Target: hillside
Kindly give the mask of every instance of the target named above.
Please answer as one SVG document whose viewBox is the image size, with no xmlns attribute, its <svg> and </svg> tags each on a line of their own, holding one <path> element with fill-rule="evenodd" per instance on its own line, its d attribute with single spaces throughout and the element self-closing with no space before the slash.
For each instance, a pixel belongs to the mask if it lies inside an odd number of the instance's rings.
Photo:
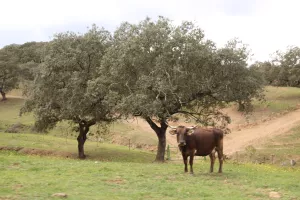
<svg viewBox="0 0 300 200">
<path fill-rule="evenodd" d="M 263 103 L 254 102 L 254 110 L 250 115 L 246 116 L 237 111 L 236 104 L 224 109 L 223 112 L 227 113 L 232 119 L 230 126 L 232 132 L 225 137 L 225 145 L 224 150 L 227 155 L 231 155 L 238 151 L 244 151 L 247 146 L 252 145 L 256 146 L 260 141 L 267 141 L 275 136 L 283 134 L 300 124 L 300 110 L 298 110 L 300 99 L 300 89 L 296 88 L 272 87 L 266 87 L 266 101 Z M 156 136 L 150 127 L 143 119 L 136 118 L 130 120 L 114 123 L 110 128 L 110 135 L 108 139 L 110 142 L 127 146 L 130 142 L 131 148 L 145 148 L 155 151 L 157 140 Z M 14 97 L 19 95 L 19 91 L 13 91 L 13 93 L 8 96 L 10 101 L 0 102 L 0 108 L 1 112 L 0 119 L 0 130 L 4 131 L 13 124 L 20 124 L 25 125 L 24 132 L 30 132 L 28 126 L 32 125 L 34 120 L 32 115 L 28 115 L 20 117 L 18 115 L 19 110 L 24 100 Z M 61 123 L 49 134 L 73 139 L 76 137 L 76 133 L 70 131 L 66 123 Z M 167 143 L 176 150 L 176 137 L 167 133 Z M 194 124 L 184 122 L 184 119 L 179 119 L 179 121 L 170 125 L 194 125 Z M 99 140 L 97 138 L 90 136 L 90 140 Z M 95 126 L 91 132 L 96 132 Z"/>
</svg>

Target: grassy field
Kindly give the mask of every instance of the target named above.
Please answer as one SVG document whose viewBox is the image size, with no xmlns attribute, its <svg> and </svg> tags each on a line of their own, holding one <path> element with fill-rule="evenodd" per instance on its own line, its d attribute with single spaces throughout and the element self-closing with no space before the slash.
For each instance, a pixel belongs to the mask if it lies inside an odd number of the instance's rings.
<svg viewBox="0 0 300 200">
<path fill-rule="evenodd" d="M 69 199 L 208 199 L 228 199 L 232 200 L 249 199 L 268 199 L 269 192 L 275 191 L 281 195 L 281 199 L 299 199 L 300 195 L 300 170 L 292 168 L 282 168 L 266 165 L 240 164 L 225 163 L 223 174 L 214 173 L 212 174 L 208 173 L 209 165 L 208 161 L 197 161 L 194 166 L 195 176 L 183 173 L 183 165 L 180 163 L 170 163 L 160 164 L 147 162 L 143 163 L 135 162 L 101 162 L 93 160 L 80 160 L 33 156 L 20 154 L 15 152 L 0 151 L 0 168 L 1 172 L 0 187 L 0 199 L 52 199 L 51 195 L 58 192 L 66 193 Z M 136 156 L 137 159 L 145 160 L 142 157 Z"/>
<path fill-rule="evenodd" d="M 269 86 L 265 88 L 266 102 L 263 104 L 254 104 L 256 105 L 255 110 L 265 109 L 266 108 L 271 112 L 277 112 L 293 110 L 293 109 L 297 108 L 300 103 L 300 90 L 299 88 L 287 87 L 275 87 Z"/>
<path fill-rule="evenodd" d="M 282 113 L 294 110 L 298 108 L 299 108 L 300 102 L 300 88 L 286 87 L 279 87 L 267 86 L 265 89 L 265 93 L 266 101 L 262 103 L 260 102 L 254 102 L 254 111 L 252 116 L 253 116 L 258 120 L 266 116 L 271 116 Z"/>
<path fill-rule="evenodd" d="M 270 191 L 278 192 L 282 199 L 292 200 L 300 199 L 300 167 L 281 166 L 280 164 L 288 158 L 293 158 L 300 155 L 300 133 L 299 128 L 292 130 L 290 134 L 276 138 L 263 144 L 253 152 L 249 151 L 251 159 L 245 161 L 253 161 L 275 154 L 275 165 L 270 165 L 270 160 L 267 160 L 266 164 L 236 163 L 234 159 L 224 162 L 224 174 L 208 173 L 209 165 L 209 160 L 196 160 L 194 166 L 195 176 L 183 173 L 183 166 L 182 161 L 170 161 L 163 164 L 153 163 L 156 153 L 135 149 L 130 150 L 125 146 L 95 142 L 90 140 L 86 142 L 85 149 L 88 160 L 77 160 L 77 142 L 74 135 L 66 135 L 66 123 L 61 124 L 49 134 L 30 134 L 30 126 L 34 123 L 33 115 L 18 116 L 19 109 L 24 100 L 12 98 L 5 102 L 0 102 L 0 145 L 1 149 L 0 154 L 0 199 L 53 199 L 52 194 L 62 192 L 67 194 L 69 199 L 219 199 L 268 199 Z M 267 102 L 263 104 L 255 104 L 255 111 L 252 115 L 258 118 L 261 113 L 271 115 L 297 109 L 300 97 L 300 90 L 295 88 L 283 88 L 267 87 Z M 151 140 L 139 130 L 128 125 L 116 122 L 111 129 L 115 134 L 121 133 L 124 138 L 135 138 L 135 141 L 139 141 L 155 143 L 155 134 L 151 135 Z M 3 133 L 10 125 L 18 123 L 26 125 L 25 129 L 18 133 Z M 7 149 L 16 149 L 17 146 L 18 151 L 7 151 Z M 218 161 L 215 167 L 217 169 Z"/>
<path fill-rule="evenodd" d="M 6 127 L 12 124 L 21 123 L 25 125 L 32 125 L 34 121 L 33 115 L 25 115 L 21 117 L 19 115 L 20 108 L 21 108 L 24 102 L 24 100 L 19 98 L 10 98 L 6 101 L 0 102 L 0 113 L 1 111 L 0 120 L 0 128 L 2 127 Z"/>
<path fill-rule="evenodd" d="M 20 152 L 25 152 L 29 154 L 50 155 L 62 157 L 77 158 L 77 141 L 74 139 L 67 139 L 50 135 L 34 134 L 17 134 L 1 133 L 0 131 L 0 146 L 9 148 L 12 147 L 25 147 Z M 126 162 L 124 161 L 133 162 L 150 162 L 154 160 L 155 156 L 154 154 L 147 151 L 143 151 L 138 149 L 130 150 L 125 146 L 103 143 L 99 143 L 91 141 L 87 141 L 85 145 L 85 152 L 88 156 L 89 159 L 103 161 Z"/>
<path fill-rule="evenodd" d="M 157 145 L 157 138 L 154 132 L 148 132 L 144 131 L 126 123 L 116 122 L 111 125 L 109 129 L 111 137 L 109 137 L 110 140 L 116 143 L 127 145 L 130 138 L 132 144 L 140 144 Z M 18 98 L 13 97 L 8 100 L 0 103 L 0 131 L 5 131 L 9 127 L 14 124 L 20 124 L 25 125 L 25 130 L 21 130 L 21 132 L 31 132 L 31 128 L 34 123 L 34 116 L 31 114 L 26 114 L 22 116 L 19 116 L 19 112 L 25 100 Z M 49 134 L 61 137 L 67 137 L 71 139 L 77 138 L 77 133 L 71 130 L 70 125 L 66 122 L 60 122 L 54 129 L 49 132 Z M 97 129 L 96 125 L 91 128 L 91 132 L 95 133 Z M 17 93 L 19 91 L 15 91 L 13 94 Z M 91 140 L 94 137 L 90 136 Z"/>
</svg>

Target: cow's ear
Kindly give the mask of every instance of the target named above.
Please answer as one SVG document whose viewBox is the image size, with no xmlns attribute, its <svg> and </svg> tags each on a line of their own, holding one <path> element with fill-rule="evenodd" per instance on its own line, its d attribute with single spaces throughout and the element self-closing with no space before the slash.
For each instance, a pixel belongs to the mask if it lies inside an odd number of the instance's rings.
<svg viewBox="0 0 300 200">
<path fill-rule="evenodd" d="M 175 135 L 176 133 L 176 129 L 172 129 L 168 132 L 172 135 Z"/>
<path fill-rule="evenodd" d="M 187 134 L 188 135 L 190 135 L 194 133 L 194 129 L 188 129 Z"/>
</svg>

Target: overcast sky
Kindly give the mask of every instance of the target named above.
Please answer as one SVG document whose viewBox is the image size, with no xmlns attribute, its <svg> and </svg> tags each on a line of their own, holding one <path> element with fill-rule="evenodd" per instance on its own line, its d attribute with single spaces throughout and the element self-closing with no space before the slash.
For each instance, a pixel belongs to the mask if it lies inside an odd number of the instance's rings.
<svg viewBox="0 0 300 200">
<path fill-rule="evenodd" d="M 253 60 L 268 60 L 270 54 L 278 50 L 285 50 L 288 45 L 295 45 L 300 46 L 300 27 L 299 23 L 300 15 L 300 0 L 1 0 L 0 13 L 0 48 L 6 45 L 14 43 L 20 44 L 30 41 L 48 41 L 54 33 L 67 31 L 86 32 L 86 27 L 94 23 L 107 29 L 113 31 L 121 22 L 126 21 L 134 23 L 144 19 L 148 16 L 154 19 L 159 15 L 165 16 L 174 21 L 174 23 L 179 23 L 183 20 L 188 20 L 195 21 L 205 32 L 206 37 L 216 42 L 218 46 L 222 46 L 230 39 L 237 37 L 250 46 L 254 55 Z"/>
</svg>

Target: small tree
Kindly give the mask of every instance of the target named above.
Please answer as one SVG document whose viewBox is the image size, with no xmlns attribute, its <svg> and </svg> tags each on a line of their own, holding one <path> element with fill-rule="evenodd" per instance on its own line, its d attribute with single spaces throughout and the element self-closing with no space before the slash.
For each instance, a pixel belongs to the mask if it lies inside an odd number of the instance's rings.
<svg viewBox="0 0 300 200">
<path fill-rule="evenodd" d="M 19 71 L 20 71 L 18 66 L 17 59 L 16 55 L 14 54 L 16 50 L 17 46 L 18 45 L 10 45 L 0 49 L 0 93 L 2 96 L 2 100 L 6 100 L 6 93 L 13 89 L 17 87 L 19 79 Z"/>
<path fill-rule="evenodd" d="M 130 116 L 140 116 L 145 119 L 156 134 L 158 138 L 158 149 L 156 157 L 156 161 L 164 161 L 166 142 L 167 119 L 177 113 L 181 113 L 192 116 L 197 119 L 199 123 L 206 125 L 210 124 L 215 125 L 215 120 L 225 121 L 229 122 L 229 118 L 221 113 L 218 110 L 224 103 L 237 100 L 238 94 L 232 95 L 241 92 L 244 88 L 235 87 L 231 82 L 233 77 L 245 74 L 239 72 L 240 65 L 236 66 L 235 71 L 231 71 L 230 63 L 236 61 L 233 59 L 240 59 L 245 60 L 248 55 L 242 55 L 243 51 L 238 51 L 239 55 L 237 57 L 234 48 L 230 54 L 222 54 L 218 52 L 213 42 L 204 39 L 204 35 L 202 30 L 190 22 L 184 22 L 179 26 L 172 25 L 170 21 L 162 16 L 156 21 L 152 21 L 148 18 L 138 24 L 123 23 L 115 32 L 113 44 L 109 49 L 103 60 L 102 70 L 109 76 L 110 88 L 116 91 L 122 96 L 122 100 L 118 107 L 118 112 Z M 241 99 L 246 100 L 252 96 L 248 95 Z M 158 123 L 153 122 L 153 118 L 157 119 Z"/>
<path fill-rule="evenodd" d="M 107 49 L 111 44 L 111 36 L 109 32 L 103 29 L 99 29 L 95 25 L 86 33 L 82 35 L 69 32 L 56 34 L 53 40 L 48 44 L 45 57 L 39 73 L 36 77 L 33 85 L 30 91 L 30 95 L 21 111 L 22 113 L 33 111 L 36 117 L 36 121 L 35 126 L 38 131 L 43 131 L 54 127 L 57 122 L 64 120 L 71 120 L 77 124 L 78 138 L 77 136 L 79 158 L 85 159 L 84 146 L 90 127 L 99 121 L 105 121 L 110 122 L 114 118 L 112 114 L 114 106 L 117 100 L 115 93 L 110 92 L 103 81 L 96 84 L 90 80 L 97 77 L 97 69 Z M 89 87 L 96 88 L 96 96 L 89 93 Z"/>
</svg>

